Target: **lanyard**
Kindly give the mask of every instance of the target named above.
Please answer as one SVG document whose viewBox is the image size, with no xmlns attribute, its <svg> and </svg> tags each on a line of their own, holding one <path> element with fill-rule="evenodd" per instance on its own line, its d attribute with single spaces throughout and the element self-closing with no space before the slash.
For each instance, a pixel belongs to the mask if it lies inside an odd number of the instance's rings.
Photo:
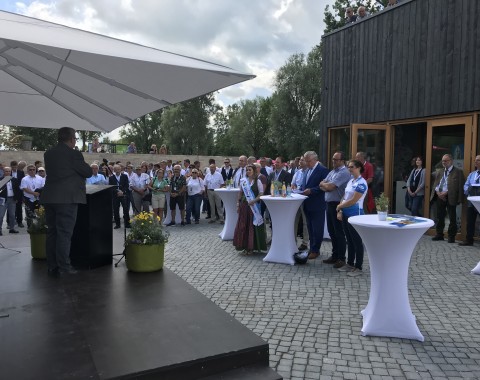
<svg viewBox="0 0 480 380">
<path fill-rule="evenodd" d="M 414 183 L 418 175 L 421 171 L 423 169 L 416 169 L 413 176 L 413 181 Z"/>
</svg>

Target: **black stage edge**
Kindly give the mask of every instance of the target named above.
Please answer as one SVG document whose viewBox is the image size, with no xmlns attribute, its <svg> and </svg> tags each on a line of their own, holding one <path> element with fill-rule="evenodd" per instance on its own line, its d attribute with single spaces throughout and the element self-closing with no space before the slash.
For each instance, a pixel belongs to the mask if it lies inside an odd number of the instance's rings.
<svg viewBox="0 0 480 380">
<path fill-rule="evenodd" d="M 104 265 L 111 265 L 113 252 L 112 247 L 112 186 L 108 185 L 86 185 L 87 203 L 79 205 L 77 214 L 77 218 L 72 238 L 70 254 L 72 265 L 78 268 L 95 268 Z"/>
<path fill-rule="evenodd" d="M 146 379 L 183 380 L 204 378 L 209 380 L 228 379 L 282 379 L 269 366 L 268 344 L 168 269 L 154 273 L 140 274 L 128 272 L 124 267 L 105 266 L 65 278 L 55 279 L 46 276 L 46 263 L 29 259 L 29 248 L 23 248 L 21 255 L 0 248 L 0 377 L 12 379 Z"/>
</svg>

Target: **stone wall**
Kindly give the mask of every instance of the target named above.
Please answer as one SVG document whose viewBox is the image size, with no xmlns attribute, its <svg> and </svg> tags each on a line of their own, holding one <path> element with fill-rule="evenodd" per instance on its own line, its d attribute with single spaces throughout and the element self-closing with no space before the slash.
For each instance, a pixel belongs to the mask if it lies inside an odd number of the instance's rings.
<svg viewBox="0 0 480 380">
<path fill-rule="evenodd" d="M 83 153 L 86 162 L 91 163 L 96 160 L 101 162 L 105 158 L 109 161 L 120 161 L 124 163 L 129 160 L 134 165 L 139 164 L 143 161 L 154 163 L 160 162 L 162 159 L 176 161 L 182 161 L 188 158 L 192 163 L 197 160 L 201 162 L 201 166 L 202 168 L 208 165 L 208 160 L 213 157 L 216 161 L 217 166 L 223 166 L 223 156 L 212 156 L 166 155 L 144 154 L 124 154 L 102 153 Z M 0 151 L 0 161 L 4 166 L 8 166 L 11 161 L 14 160 L 18 161 L 23 160 L 32 165 L 37 160 L 43 161 L 44 151 L 6 151 Z M 230 157 L 232 166 L 236 168 L 238 161 L 238 157 Z"/>
</svg>

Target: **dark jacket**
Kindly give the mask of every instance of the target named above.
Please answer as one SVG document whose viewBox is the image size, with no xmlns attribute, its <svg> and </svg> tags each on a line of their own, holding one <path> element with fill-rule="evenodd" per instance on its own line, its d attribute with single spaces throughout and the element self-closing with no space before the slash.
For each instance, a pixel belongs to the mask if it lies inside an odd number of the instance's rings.
<svg viewBox="0 0 480 380">
<path fill-rule="evenodd" d="M 67 144 L 60 142 L 57 146 L 45 152 L 44 156 L 45 168 L 48 174 L 46 178 L 46 182 L 40 197 L 40 203 L 46 204 L 50 203 L 71 204 L 86 204 L 86 190 L 85 179 L 92 176 L 92 171 L 89 165 L 85 161 L 82 154 L 74 149 L 70 148 Z"/>
<path fill-rule="evenodd" d="M 13 194 L 14 192 L 13 196 L 16 201 L 21 201 L 23 196 L 23 192 L 20 189 L 20 182 L 17 178 L 13 177 L 11 179 Z M 0 192 L 0 197 L 6 199 L 8 194 L 7 190 L 7 186 L 5 186 Z"/>
<path fill-rule="evenodd" d="M 282 170 L 278 177 L 277 181 L 281 182 L 285 182 L 286 187 L 287 186 L 292 183 L 291 182 L 291 175 L 286 170 Z M 270 189 L 271 185 L 275 180 L 275 170 L 269 174 L 267 178 L 267 183 L 266 188 L 264 192 L 265 195 L 269 195 L 271 194 Z"/>
</svg>

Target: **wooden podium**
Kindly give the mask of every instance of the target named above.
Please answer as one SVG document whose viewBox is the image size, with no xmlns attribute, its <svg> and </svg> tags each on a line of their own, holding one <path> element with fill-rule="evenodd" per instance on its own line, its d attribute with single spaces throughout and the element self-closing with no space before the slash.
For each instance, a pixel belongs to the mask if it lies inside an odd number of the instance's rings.
<svg viewBox="0 0 480 380">
<path fill-rule="evenodd" d="M 112 265 L 112 260 L 113 250 L 112 245 L 113 241 L 112 220 L 112 186 L 108 185 L 86 185 L 87 204 L 79 204 L 76 222 L 72 238 L 70 254 L 72 265 L 79 268 L 95 268 L 104 265 Z"/>
</svg>

